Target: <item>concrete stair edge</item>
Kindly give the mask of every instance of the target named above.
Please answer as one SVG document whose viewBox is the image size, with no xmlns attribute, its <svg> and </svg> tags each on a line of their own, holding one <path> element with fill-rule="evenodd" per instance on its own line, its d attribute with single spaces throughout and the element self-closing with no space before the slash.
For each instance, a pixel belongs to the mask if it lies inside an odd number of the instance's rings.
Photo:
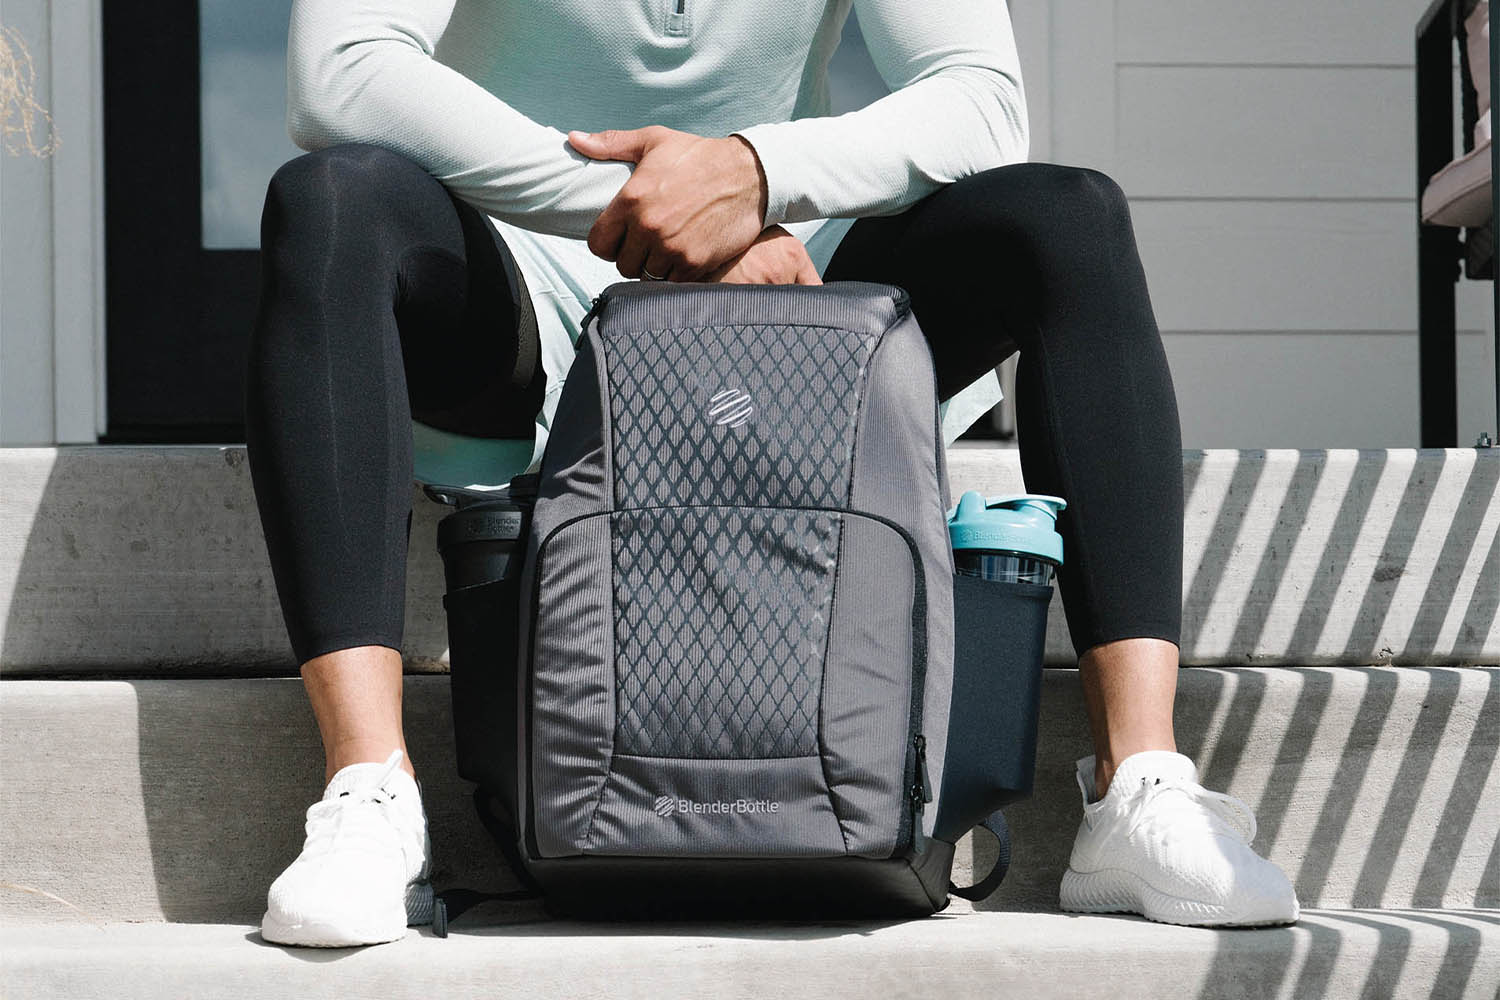
<svg viewBox="0 0 1500 1000">
<path fill-rule="evenodd" d="M 53 894 L 99 920 L 249 921 L 260 918 L 265 888 L 301 845 L 301 815 L 321 788 L 321 749 L 301 685 L 290 679 L 230 680 L 4 681 L 0 690 L 0 882 Z M 1499 801 L 1500 668 L 1196 668 L 1182 671 L 1177 710 L 1178 745 L 1199 763 L 1205 786 L 1241 796 L 1261 820 L 1256 846 L 1288 871 L 1305 905 L 1377 907 L 1500 907 L 1500 812 L 1482 805 Z M 1053 670 L 1045 677 L 1035 797 L 1006 811 L 1015 836 L 1015 864 L 1002 890 L 984 908 L 1051 912 L 1079 814 L 1072 762 L 1089 751 L 1075 671 Z M 437 885 L 503 889 L 511 885 L 498 852 L 473 816 L 466 784 L 454 773 L 449 687 L 441 677 L 407 678 L 407 731 L 431 820 Z M 79 920 L 78 911 L 22 889 L 0 888 L 0 924 Z M 977 848 L 961 843 L 957 879 L 964 880 Z"/>
<path fill-rule="evenodd" d="M 545 923 L 456 925 L 447 940 L 413 929 L 400 942 L 363 949 L 312 952 L 266 945 L 253 926 L 160 924 L 0 928 L 6 997 L 134 998 L 159 996 L 401 998 L 501 994 L 517 998 L 714 996 L 903 997 L 1018 995 L 1110 1000 L 1149 998 L 1425 996 L 1490 1000 L 1500 989 L 1500 911 L 1306 911 L 1294 927 L 1248 931 L 1181 928 L 1129 918 L 1000 913 L 947 915 L 898 924 L 645 926 Z"/>
<path fill-rule="evenodd" d="M 1185 526 L 1183 663 L 1205 665 L 1500 664 L 1500 449 L 1184 452 Z M 102 447 L 0 450 L 0 651 L 0 670 L 6 677 L 85 674 L 294 673 L 241 446 Z M 446 660 L 441 567 L 433 543 L 435 524 L 445 510 L 417 493 L 409 558 L 405 646 L 412 671 L 442 671 Z M 1019 492 L 1023 486 L 1014 449 L 953 448 L 948 455 L 952 491 Z M 1059 600 L 1049 616 L 1048 662 L 1065 666 L 1075 660 Z"/>
</svg>

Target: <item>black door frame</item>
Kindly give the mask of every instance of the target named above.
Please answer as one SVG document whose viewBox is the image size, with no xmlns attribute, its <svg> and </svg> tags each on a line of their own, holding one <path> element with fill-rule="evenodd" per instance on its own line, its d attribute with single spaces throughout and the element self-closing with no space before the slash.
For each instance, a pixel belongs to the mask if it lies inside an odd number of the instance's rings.
<svg viewBox="0 0 1500 1000">
<path fill-rule="evenodd" d="M 199 10 L 197 0 L 157 0 L 149 4 L 103 3 L 107 432 L 102 440 L 114 443 L 243 442 L 244 350 L 258 300 L 259 249 L 204 249 L 202 237 Z"/>
</svg>

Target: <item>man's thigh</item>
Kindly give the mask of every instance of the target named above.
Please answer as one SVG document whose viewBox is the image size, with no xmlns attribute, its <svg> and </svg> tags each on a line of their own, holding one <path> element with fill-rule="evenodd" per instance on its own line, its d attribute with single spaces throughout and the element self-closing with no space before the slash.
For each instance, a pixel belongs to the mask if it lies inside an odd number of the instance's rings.
<svg viewBox="0 0 1500 1000">
<path fill-rule="evenodd" d="M 448 197 L 463 232 L 463 246 L 413 246 L 403 256 L 403 287 L 413 302 L 397 311 L 413 415 L 425 424 L 454 432 L 492 438 L 530 437 L 543 397 L 546 377 L 541 365 L 538 324 L 520 266 L 496 229 L 479 209 L 449 193 Z"/>
<path fill-rule="evenodd" d="M 987 171 L 950 184 L 895 215 L 858 218 L 841 241 L 824 272 L 823 280 L 865 280 L 896 284 L 910 293 L 913 310 L 933 352 L 940 398 L 948 398 L 1016 351 L 1024 338 L 1024 324 L 1034 323 L 1035 269 L 1020 242 L 1010 238 L 1005 228 L 993 224 L 993 212 L 980 210 L 982 205 L 993 205 L 997 189 L 1003 193 L 1006 185 Z"/>
</svg>

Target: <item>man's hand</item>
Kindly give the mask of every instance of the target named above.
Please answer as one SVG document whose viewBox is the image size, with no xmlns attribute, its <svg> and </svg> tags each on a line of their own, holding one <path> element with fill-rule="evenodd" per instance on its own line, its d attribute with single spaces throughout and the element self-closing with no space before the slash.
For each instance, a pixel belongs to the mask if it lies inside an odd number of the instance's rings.
<svg viewBox="0 0 1500 1000">
<path fill-rule="evenodd" d="M 700 280 L 728 283 L 799 284 L 815 285 L 823 283 L 802 242 L 778 225 L 766 228 L 749 248 L 720 267 L 708 273 Z"/>
<path fill-rule="evenodd" d="M 593 159 L 636 162 L 632 175 L 594 223 L 587 238 L 590 250 L 599 257 L 616 262 L 619 273 L 626 278 L 640 278 L 646 270 L 654 277 L 682 281 L 697 280 L 749 248 L 761 234 L 767 196 L 764 177 L 752 147 L 739 137 L 707 138 L 655 125 L 639 129 L 567 134 L 570 144 L 579 152 Z"/>
</svg>

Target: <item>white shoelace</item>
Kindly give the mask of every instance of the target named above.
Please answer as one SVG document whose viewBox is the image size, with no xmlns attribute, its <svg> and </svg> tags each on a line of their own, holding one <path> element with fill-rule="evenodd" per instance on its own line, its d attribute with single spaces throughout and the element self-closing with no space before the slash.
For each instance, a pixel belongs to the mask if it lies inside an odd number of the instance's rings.
<svg viewBox="0 0 1500 1000">
<path fill-rule="evenodd" d="M 345 792 L 334 798 L 315 803 L 308 809 L 306 829 L 309 848 L 315 844 L 324 849 L 328 849 L 348 838 L 351 832 L 362 833 L 367 840 L 376 841 L 370 832 L 372 828 L 368 822 L 346 825 L 349 816 L 363 812 L 372 806 L 379 807 L 395 796 L 383 787 L 385 783 L 400 765 L 403 753 L 397 748 L 387 759 L 378 779 L 369 784 Z"/>
<path fill-rule="evenodd" d="M 1241 799 L 1222 793 L 1211 791 L 1194 782 L 1182 779 L 1158 779 L 1154 782 L 1143 779 L 1140 788 L 1132 797 L 1128 806 L 1130 819 L 1126 834 L 1127 838 L 1133 835 L 1142 822 L 1153 813 L 1149 806 L 1161 799 L 1156 815 L 1170 814 L 1172 824 L 1193 823 L 1204 825 L 1211 832 L 1218 832 L 1226 826 L 1246 844 L 1253 842 L 1257 829 L 1256 820 L 1252 809 Z"/>
</svg>

